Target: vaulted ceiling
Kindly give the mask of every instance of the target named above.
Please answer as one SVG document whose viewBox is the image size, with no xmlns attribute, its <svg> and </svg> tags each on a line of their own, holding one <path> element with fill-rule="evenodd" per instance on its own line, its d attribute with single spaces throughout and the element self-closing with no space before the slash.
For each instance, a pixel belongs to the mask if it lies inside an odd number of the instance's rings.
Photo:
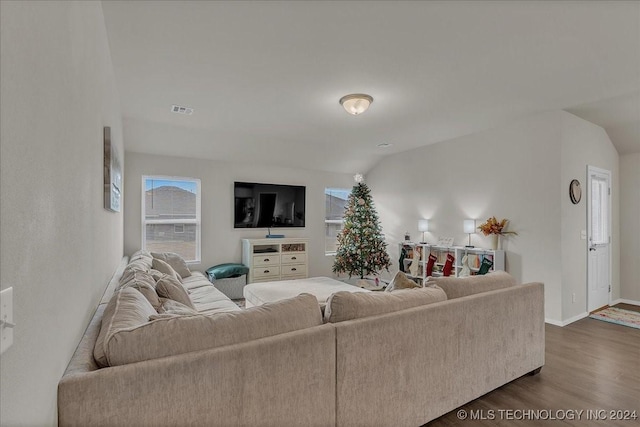
<svg viewBox="0 0 640 427">
<path fill-rule="evenodd" d="M 272 164 L 348 173 L 365 172 L 386 155 L 488 129 L 537 112 L 564 109 L 604 127 L 620 153 L 640 152 L 640 2 L 592 1 L 445 2 L 359 1 L 332 2 L 104 1 L 103 6 L 113 64 L 125 121 L 125 146 L 127 150 L 170 155 Z M 337 104 L 341 96 L 359 91 L 375 97 L 370 110 L 359 116 L 350 116 Z M 171 104 L 185 105 L 196 110 L 191 116 L 172 114 Z M 391 147 L 379 148 L 380 143 L 391 143 Z"/>
</svg>

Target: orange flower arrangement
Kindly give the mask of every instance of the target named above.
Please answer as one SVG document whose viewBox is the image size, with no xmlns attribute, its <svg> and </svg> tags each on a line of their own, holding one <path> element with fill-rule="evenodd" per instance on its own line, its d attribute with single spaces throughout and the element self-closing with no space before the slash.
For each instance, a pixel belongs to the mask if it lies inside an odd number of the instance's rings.
<svg viewBox="0 0 640 427">
<path fill-rule="evenodd" d="M 503 219 L 500 221 L 497 220 L 495 216 L 487 219 L 485 223 L 481 224 L 478 228 L 485 236 L 492 234 L 501 235 L 505 235 L 510 234 L 517 235 L 517 233 L 513 231 L 504 231 L 504 227 L 505 229 L 508 219 Z"/>
</svg>

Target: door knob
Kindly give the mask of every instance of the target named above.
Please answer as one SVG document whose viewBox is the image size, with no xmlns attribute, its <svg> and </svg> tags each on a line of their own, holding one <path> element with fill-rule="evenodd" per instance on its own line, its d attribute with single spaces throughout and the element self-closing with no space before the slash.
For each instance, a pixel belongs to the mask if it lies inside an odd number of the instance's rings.
<svg viewBox="0 0 640 427">
<path fill-rule="evenodd" d="M 594 251 L 597 249 L 595 247 L 591 247 L 590 246 L 589 251 Z"/>
</svg>

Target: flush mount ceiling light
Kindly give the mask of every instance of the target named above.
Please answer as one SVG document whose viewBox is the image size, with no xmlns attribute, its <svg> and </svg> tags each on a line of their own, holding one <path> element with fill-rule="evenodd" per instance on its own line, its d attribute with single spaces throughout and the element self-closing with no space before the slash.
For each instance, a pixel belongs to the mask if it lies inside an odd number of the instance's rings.
<svg viewBox="0 0 640 427">
<path fill-rule="evenodd" d="M 373 101 L 373 99 L 370 95 L 362 94 L 351 94 L 345 96 L 341 98 L 339 102 L 348 113 L 354 115 L 358 115 L 364 112 L 368 109 L 370 105 Z"/>
</svg>

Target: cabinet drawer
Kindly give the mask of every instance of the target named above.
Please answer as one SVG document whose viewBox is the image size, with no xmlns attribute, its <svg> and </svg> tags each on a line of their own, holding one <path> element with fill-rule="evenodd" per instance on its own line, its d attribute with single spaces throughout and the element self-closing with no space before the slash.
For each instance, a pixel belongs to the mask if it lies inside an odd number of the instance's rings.
<svg viewBox="0 0 640 427">
<path fill-rule="evenodd" d="M 306 263 L 306 254 L 302 253 L 297 253 L 299 254 L 284 254 L 281 256 L 282 264 L 305 263 Z"/>
<path fill-rule="evenodd" d="M 290 264 L 286 265 L 282 265 L 281 270 L 283 276 L 291 276 L 293 275 L 306 277 L 307 273 L 307 268 L 306 264 Z"/>
<path fill-rule="evenodd" d="M 253 255 L 253 266 L 258 267 L 264 266 L 277 265 L 276 266 L 280 264 L 280 254 L 265 254 L 263 255 Z"/>
<path fill-rule="evenodd" d="M 256 267 L 252 270 L 253 276 L 256 279 L 274 277 L 277 279 L 280 275 L 280 267 L 271 265 L 271 266 Z"/>
</svg>

